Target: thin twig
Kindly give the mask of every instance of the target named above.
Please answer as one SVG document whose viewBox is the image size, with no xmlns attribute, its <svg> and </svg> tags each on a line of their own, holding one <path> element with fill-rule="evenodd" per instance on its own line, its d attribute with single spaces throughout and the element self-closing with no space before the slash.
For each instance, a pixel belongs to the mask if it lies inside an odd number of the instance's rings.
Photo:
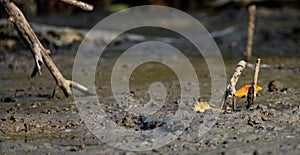
<svg viewBox="0 0 300 155">
<path fill-rule="evenodd" d="M 88 4 L 77 0 L 59 0 L 62 2 L 67 3 L 67 4 L 76 6 L 86 11 L 92 11 L 94 9 L 93 5 Z"/>
<path fill-rule="evenodd" d="M 246 66 L 247 64 L 248 63 L 243 60 L 241 60 L 237 65 L 237 66 L 231 79 L 228 85 L 227 86 L 223 99 L 222 106 L 221 104 L 221 108 L 222 110 L 228 96 L 230 95 L 234 98 L 232 99 L 233 105 L 233 110 L 236 110 L 236 106 L 235 99 L 236 90 L 235 87 L 238 80 L 242 72 Z"/>
<path fill-rule="evenodd" d="M 9 21 L 10 21 L 14 24 L 15 28 L 18 32 L 19 35 L 22 39 L 26 45 L 31 51 L 34 57 L 35 61 L 35 68 L 32 74 L 32 78 L 36 73 L 41 73 L 41 65 L 44 63 L 50 71 L 56 82 L 56 86 L 53 92 L 53 97 L 55 97 L 57 93 L 59 88 L 63 91 L 66 97 L 70 96 L 72 93 L 71 86 L 75 86 L 74 88 L 84 93 L 89 94 L 94 94 L 90 92 L 89 92 L 87 88 L 77 83 L 75 85 L 74 82 L 65 79 L 49 55 L 50 51 L 46 49 L 42 45 L 26 19 L 23 14 L 13 2 L 9 0 L 0 0 L 1 4 L 2 3 L 10 17 L 9 16 Z"/>
<path fill-rule="evenodd" d="M 252 55 L 252 51 L 253 37 L 255 25 L 255 20 L 256 10 L 256 6 L 254 5 L 250 5 L 248 9 L 249 13 L 248 30 L 248 34 L 246 48 L 246 58 L 247 62 L 250 62 Z"/>
</svg>

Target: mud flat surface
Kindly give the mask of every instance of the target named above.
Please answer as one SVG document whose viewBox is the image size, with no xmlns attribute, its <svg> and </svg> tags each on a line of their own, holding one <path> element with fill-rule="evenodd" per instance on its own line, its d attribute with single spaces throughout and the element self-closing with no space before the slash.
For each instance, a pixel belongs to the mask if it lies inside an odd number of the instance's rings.
<svg viewBox="0 0 300 155">
<path fill-rule="evenodd" d="M 191 125 L 174 141 L 167 145 L 157 149 L 142 153 L 174 153 L 175 151 L 179 153 L 200 153 L 217 154 L 221 153 L 238 154 L 242 153 L 251 154 L 255 153 L 292 154 L 298 154 L 300 150 L 299 132 L 300 105 L 299 107 L 300 95 L 299 83 L 295 75 L 300 74 L 294 71 L 299 69 L 300 66 L 288 67 L 290 69 L 278 69 L 277 65 L 271 65 L 271 68 L 265 69 L 261 71 L 259 84 L 263 86 L 263 90 L 259 94 L 257 104 L 254 109 L 250 110 L 246 109 L 245 99 L 238 99 L 240 111 L 220 113 L 215 123 L 209 131 L 203 136 L 197 136 L 197 130 L 204 120 L 204 116 L 207 117 L 214 114 L 213 110 L 202 113 L 196 113 Z M 21 73 L 8 73 L 1 76 L 2 83 L 1 86 L 1 153 L 28 153 L 32 152 L 47 153 L 71 152 L 108 154 L 112 152 L 119 153 L 127 151 L 119 150 L 107 145 L 94 136 L 86 127 L 84 123 L 80 118 L 75 104 L 72 99 L 66 99 L 62 97 L 58 99 L 49 99 L 54 84 L 50 76 L 46 72 L 41 77 L 29 80 L 26 78 L 29 74 Z M 123 110 L 114 103 L 111 96 L 101 95 L 98 100 L 106 100 L 106 109 L 109 109 L 113 120 L 121 126 L 140 131 L 150 128 L 144 126 L 137 122 L 138 116 L 127 115 Z M 172 90 L 165 109 L 161 111 L 165 114 L 159 115 L 156 119 L 162 122 L 166 119 L 163 115 L 172 115 L 177 110 L 176 101 L 178 97 L 178 85 L 173 83 L 165 83 L 166 87 Z M 267 87 L 269 79 L 280 79 L 288 89 L 284 92 L 269 92 Z M 246 72 L 240 85 L 248 83 L 252 77 L 250 69 L 249 73 Z M 148 91 L 144 85 L 140 87 L 135 93 Z M 228 66 L 229 70 L 234 68 L 235 64 L 229 62 Z M 295 61 L 295 65 L 298 59 L 286 59 L 287 62 Z M 161 123 L 161 126 L 154 125 L 151 129 L 157 128 L 166 125 Z M 203 95 L 204 100 L 210 96 L 208 95 Z M 139 100 L 147 101 L 147 97 Z M 204 90 L 203 94 L 210 93 Z M 204 88 L 206 84 L 202 84 Z"/>
<path fill-rule="evenodd" d="M 112 147 L 100 140 L 88 130 L 84 122 L 80 117 L 73 99 L 65 99 L 62 94 L 56 99 L 50 99 L 55 83 L 48 71 L 44 68 L 41 76 L 30 79 L 29 77 L 33 68 L 33 60 L 28 50 L 21 48 L 1 51 L 0 60 L 1 72 L 0 81 L 0 150 L 1 154 L 47 153 L 54 154 L 66 154 L 74 152 L 80 154 L 108 154 L 115 153 L 133 154 L 137 153 L 148 154 L 156 153 L 161 154 L 197 154 L 201 153 L 208 154 L 300 154 L 300 84 L 299 80 L 300 68 L 299 46 L 299 13 L 271 12 L 265 11 L 259 14 L 262 18 L 273 17 L 269 20 L 260 20 L 257 27 L 259 32 L 264 30 L 266 36 L 258 34 L 254 54 L 261 57 L 264 65 L 260 72 L 258 84 L 262 86 L 263 90 L 259 92 L 256 105 L 251 109 L 246 109 L 246 98 L 238 98 L 239 111 L 229 111 L 216 114 L 216 111 L 209 110 L 204 113 L 194 113 L 195 116 L 188 127 L 183 129 L 183 133 L 170 143 L 158 148 L 149 151 L 137 152 L 130 152 Z M 148 100 L 147 93 L 150 84 L 156 81 L 160 81 L 164 84 L 168 91 L 167 101 L 158 114 L 149 117 L 129 114 L 117 104 L 109 91 L 110 75 L 113 66 L 122 49 L 126 49 L 130 44 L 121 39 L 118 44 L 114 44 L 100 60 L 96 76 L 97 93 L 100 102 L 99 106 L 103 106 L 110 119 L 120 126 L 140 133 L 159 128 L 167 128 L 170 124 L 165 116 L 172 116 L 178 108 L 180 93 L 180 86 L 176 77 L 170 69 L 155 63 L 147 63 L 141 66 L 134 71 L 131 79 L 132 89 L 131 93 L 133 98 L 138 96 L 137 103 L 142 103 Z M 231 16 L 230 14 L 208 16 L 203 22 L 211 26 L 211 31 L 215 31 L 216 38 L 220 45 L 224 59 L 227 75 L 230 77 L 237 63 L 242 55 L 233 52 L 241 53 L 243 42 L 238 42 L 244 35 L 246 30 L 240 24 L 246 13 L 235 14 Z M 210 100 L 210 80 L 209 71 L 203 58 L 192 51 L 187 47 L 183 47 L 183 51 L 187 54 L 195 69 L 199 79 L 201 95 L 201 100 Z M 66 77 L 71 78 L 72 67 L 78 44 L 61 47 L 59 43 L 49 44 L 49 47 L 59 49 L 52 53 L 52 57 Z M 232 23 L 238 22 L 238 28 L 224 36 L 219 33 L 224 27 L 213 27 L 224 15 L 233 18 Z M 245 84 L 251 83 L 254 70 L 248 67 L 243 73 L 237 87 L 239 88 Z M 279 80 L 282 84 L 282 91 L 268 92 L 268 83 L 273 80 Z M 200 136 L 202 124 L 213 122 L 212 127 L 204 134 Z M 278 19 L 286 20 L 286 25 L 281 22 L 270 29 L 262 22 L 273 23 L 279 23 Z M 110 137 L 118 139 L 113 133 Z M 188 111 L 193 113 L 192 106 Z M 78 33 L 85 33 L 81 29 Z M 204 118 L 212 116 L 209 120 Z M 232 55 L 235 59 L 229 59 Z M 275 51 L 284 52 L 279 54 Z M 262 51 L 271 51 L 266 53 Z"/>
</svg>

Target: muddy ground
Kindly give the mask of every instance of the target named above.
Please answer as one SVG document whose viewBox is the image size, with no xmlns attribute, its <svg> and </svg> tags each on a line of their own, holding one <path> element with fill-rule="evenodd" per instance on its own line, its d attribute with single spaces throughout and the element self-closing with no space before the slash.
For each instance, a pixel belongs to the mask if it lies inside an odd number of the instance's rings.
<svg viewBox="0 0 300 155">
<path fill-rule="evenodd" d="M 148 151 L 140 152 L 130 152 L 114 148 L 106 144 L 93 135 L 87 128 L 79 116 L 77 107 L 72 98 L 65 98 L 61 92 L 57 99 L 52 99 L 51 96 L 55 83 L 47 69 L 43 68 L 42 75 L 34 78 L 29 78 L 34 64 L 30 52 L 20 44 L 14 34 L 9 31 L 3 34 L 6 38 L 1 41 L 0 64 L 1 68 L 0 81 L 0 120 L 1 124 L 0 133 L 0 154 L 48 153 L 55 154 L 75 152 L 81 154 L 133 154 L 137 153 L 150 154 L 154 153 L 161 154 L 197 154 L 201 153 L 206 154 L 300 154 L 300 84 L 299 80 L 300 70 L 300 35 L 299 26 L 300 15 L 299 11 L 259 9 L 254 41 L 254 55 L 262 59 L 263 66 L 259 75 L 259 83 L 264 89 L 259 92 L 256 105 L 251 109 L 246 109 L 245 98 L 238 98 L 239 111 L 233 112 L 229 110 L 220 114 L 212 128 L 203 136 L 196 136 L 195 131 L 203 122 L 204 116 L 209 116 L 215 113 L 209 110 L 204 113 L 197 113 L 189 128 L 184 129 L 183 134 L 170 143 L 162 147 Z M 148 63 L 139 67 L 132 75 L 132 93 L 138 96 L 142 96 L 140 100 L 147 100 L 145 93 L 152 82 L 157 80 L 162 81 L 170 93 L 165 106 L 156 117 L 158 123 L 148 127 L 143 116 L 130 116 L 115 103 L 111 94 L 107 93 L 110 84 L 109 77 L 114 63 L 121 52 L 131 46 L 126 35 L 108 48 L 100 60 L 96 81 L 98 97 L 101 102 L 106 108 L 108 114 L 117 124 L 130 129 L 134 129 L 139 131 L 150 130 L 168 125 L 164 120 L 164 115 L 171 115 L 176 111 L 180 92 L 177 79 L 169 69 L 154 63 Z M 236 64 L 242 57 L 242 53 L 246 38 L 247 13 L 243 11 L 230 10 L 222 13 L 208 14 L 204 13 L 194 14 L 206 27 L 213 35 L 222 53 L 226 67 L 227 79 L 231 76 Z M 66 30 L 61 28 L 46 26 L 45 30 L 40 24 L 34 24 L 46 46 L 52 49 L 51 56 L 65 76 L 70 79 L 72 75 L 72 67 L 77 48 L 87 29 L 86 25 L 79 29 Z M 209 72 L 203 58 L 189 46 L 182 46 L 183 42 L 174 45 L 179 47 L 189 58 L 198 73 L 202 100 L 209 100 L 210 94 L 210 81 Z M 253 68 L 247 68 L 242 75 L 238 84 L 238 88 L 246 84 L 251 83 L 253 75 Z M 274 92 L 268 92 L 268 83 L 273 80 L 278 80 L 283 84 L 282 91 Z M 149 32 L 137 32 L 157 37 L 155 30 Z M 58 21 L 46 24 L 61 24 L 61 19 Z M 69 36 L 71 33 L 71 39 L 55 36 Z M 169 33 L 164 36 L 173 37 Z M 58 30 L 64 30 L 63 35 Z M 36 23 L 41 19 L 35 19 Z"/>
</svg>

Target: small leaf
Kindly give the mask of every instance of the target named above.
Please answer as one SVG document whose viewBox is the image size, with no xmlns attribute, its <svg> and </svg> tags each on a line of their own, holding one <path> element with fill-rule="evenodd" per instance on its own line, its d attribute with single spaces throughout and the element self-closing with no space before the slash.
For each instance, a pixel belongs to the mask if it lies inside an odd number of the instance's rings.
<svg viewBox="0 0 300 155">
<path fill-rule="evenodd" d="M 211 109 L 211 108 L 208 102 L 196 102 L 194 109 L 194 111 L 199 112 L 205 112 L 205 110 L 210 109 Z"/>
</svg>

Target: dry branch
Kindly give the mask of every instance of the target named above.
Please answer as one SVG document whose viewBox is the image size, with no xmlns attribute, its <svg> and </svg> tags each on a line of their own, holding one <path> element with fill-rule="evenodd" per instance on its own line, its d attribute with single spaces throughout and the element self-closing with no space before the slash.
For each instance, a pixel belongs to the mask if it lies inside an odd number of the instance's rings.
<svg viewBox="0 0 300 155">
<path fill-rule="evenodd" d="M 50 51 L 44 48 L 30 26 L 23 14 L 14 3 L 9 0 L 0 0 L 1 4 L 2 3 L 10 17 L 9 16 L 9 21 L 10 21 L 14 24 L 15 28 L 18 32 L 19 35 L 22 39 L 26 45 L 31 51 L 34 57 L 35 61 L 35 66 L 34 70 L 32 74 L 32 78 L 37 73 L 41 74 L 41 65 L 44 63 L 50 71 L 56 82 L 56 86 L 53 93 L 53 97 L 55 97 L 57 93 L 59 88 L 63 91 L 66 97 L 70 96 L 72 94 L 71 87 L 72 86 L 76 89 L 86 94 L 94 94 L 90 92 L 89 92 L 87 88 L 79 84 L 69 80 L 65 79 L 53 61 L 49 55 Z"/>
<path fill-rule="evenodd" d="M 256 10 L 256 6 L 254 5 L 250 5 L 248 9 L 249 13 L 248 30 L 248 35 L 246 47 L 246 58 L 247 62 L 250 62 L 252 55 L 252 51 L 253 37 L 255 25 L 255 20 Z"/>
<path fill-rule="evenodd" d="M 74 0 L 59 0 L 62 2 L 72 5 L 76 6 L 84 10 L 88 11 L 92 11 L 93 9 L 93 5 L 88 4 L 80 1 Z"/>
<path fill-rule="evenodd" d="M 246 66 L 247 64 L 248 63 L 243 60 L 241 60 L 237 65 L 237 66 L 231 79 L 228 85 L 227 86 L 225 94 L 223 98 L 222 105 L 221 104 L 221 109 L 223 109 L 224 103 L 225 103 L 228 96 L 230 95 L 232 96 L 232 100 L 233 110 L 236 110 L 236 104 L 235 99 L 236 101 L 235 93 L 236 95 L 236 91 L 235 87 L 238 80 L 242 72 Z"/>
</svg>

